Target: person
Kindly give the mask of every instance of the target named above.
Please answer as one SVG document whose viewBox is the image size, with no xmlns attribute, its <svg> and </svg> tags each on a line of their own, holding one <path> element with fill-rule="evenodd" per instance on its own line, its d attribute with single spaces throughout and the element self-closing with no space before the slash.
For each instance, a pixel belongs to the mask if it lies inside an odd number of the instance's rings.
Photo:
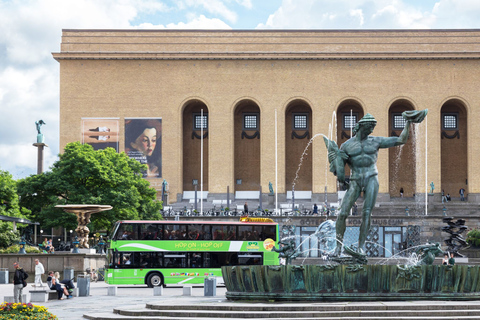
<svg viewBox="0 0 480 320">
<path fill-rule="evenodd" d="M 14 302 L 17 303 L 23 303 L 22 299 L 22 295 L 24 286 L 26 286 L 26 281 L 24 281 L 28 278 L 28 274 L 24 271 L 24 269 L 20 267 L 18 262 L 14 262 L 13 265 L 15 270 L 14 275 L 13 281 L 14 285 Z"/>
<path fill-rule="evenodd" d="M 158 120 L 148 120 L 134 119 L 125 125 L 126 134 L 125 139 L 125 150 L 129 157 L 137 160 L 141 163 L 147 165 L 147 170 L 144 174 L 145 177 L 159 177 L 161 173 L 159 168 L 158 161 L 162 158 L 158 156 L 158 151 L 156 151 L 157 140 L 159 133 L 157 128 L 159 124 Z"/>
<path fill-rule="evenodd" d="M 53 254 L 55 250 L 54 246 L 53 245 L 53 240 L 51 239 L 48 240 L 48 244 L 49 250 L 46 252 L 51 253 Z"/>
<path fill-rule="evenodd" d="M 45 270 L 43 264 L 38 260 L 40 259 L 35 259 L 35 279 L 34 283 L 36 288 L 38 286 L 43 287 L 42 276 L 45 272 Z"/>
<path fill-rule="evenodd" d="M 451 266 L 455 265 L 455 263 L 454 252 L 451 252 L 450 254 L 450 258 L 448 260 L 448 265 L 453 265 Z"/>
<path fill-rule="evenodd" d="M 343 200 L 339 212 L 336 224 L 337 244 L 334 255 L 340 256 L 343 246 L 343 239 L 346 228 L 346 220 L 352 207 L 362 192 L 364 193 L 364 202 L 358 242 L 357 252 L 363 255 L 363 250 L 367 236 L 371 223 L 371 214 L 375 204 L 379 188 L 378 177 L 378 172 L 376 164 L 378 156 L 379 149 L 403 145 L 407 142 L 409 136 L 410 124 L 413 122 L 421 122 L 425 116 L 427 111 L 426 110 L 415 113 L 411 113 L 404 112 L 405 126 L 399 137 L 376 137 L 370 136 L 376 125 L 377 121 L 371 114 L 367 113 L 355 126 L 353 133 L 353 137 L 348 140 L 338 148 L 337 144 L 325 137 L 324 138 L 328 151 L 328 157 L 330 164 L 330 170 L 337 176 L 337 180 L 342 184 L 345 184 L 345 164 L 349 165 L 351 172 L 350 183 Z"/>
<path fill-rule="evenodd" d="M 89 131 L 100 132 L 110 132 L 111 130 L 111 129 L 105 126 L 101 127 L 97 127 L 92 129 L 89 129 Z"/>
<path fill-rule="evenodd" d="M 465 201 L 464 195 L 465 193 L 465 189 L 463 188 L 462 187 L 459 191 L 460 196 L 460 200 L 463 201 Z"/>
<path fill-rule="evenodd" d="M 400 197 L 403 198 L 404 194 L 404 190 L 402 186 L 400 189 Z"/>
<path fill-rule="evenodd" d="M 57 291 L 58 300 L 64 300 L 63 295 L 67 296 L 67 300 L 68 299 L 72 298 L 72 296 L 68 291 L 66 287 L 62 287 L 58 281 L 53 271 L 49 271 L 47 281 L 51 290 L 53 290 Z"/>
<path fill-rule="evenodd" d="M 316 203 L 315 203 L 313 207 L 313 214 L 318 214 L 318 207 Z"/>
<path fill-rule="evenodd" d="M 450 197 L 449 192 L 446 197 L 447 202 L 451 201 L 451 195 Z"/>
<path fill-rule="evenodd" d="M 42 244 L 43 247 L 45 252 L 48 253 L 50 249 L 49 243 L 47 238 L 45 238 Z"/>
<path fill-rule="evenodd" d="M 449 201 L 446 199 L 445 193 L 443 188 L 442 190 L 442 194 L 441 192 L 442 196 L 442 203 L 447 202 Z"/>
<path fill-rule="evenodd" d="M 125 263 L 123 264 L 127 265 L 130 265 L 131 263 L 130 259 L 127 255 L 125 258 Z"/>
<path fill-rule="evenodd" d="M 248 215 L 248 204 L 249 203 L 245 202 L 244 207 L 244 214 Z"/>
<path fill-rule="evenodd" d="M 442 265 L 448 265 L 448 259 L 449 261 L 448 253 L 446 253 L 445 252 L 444 257 L 442 261 Z"/>
</svg>

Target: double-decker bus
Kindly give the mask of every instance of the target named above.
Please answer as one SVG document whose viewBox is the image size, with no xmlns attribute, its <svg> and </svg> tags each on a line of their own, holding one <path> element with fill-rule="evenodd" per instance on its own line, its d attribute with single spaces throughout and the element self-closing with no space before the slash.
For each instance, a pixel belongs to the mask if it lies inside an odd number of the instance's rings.
<svg viewBox="0 0 480 320">
<path fill-rule="evenodd" d="M 205 277 L 221 277 L 221 266 L 228 265 L 279 265 L 278 254 L 271 249 L 278 242 L 278 224 L 269 219 L 255 218 L 244 218 L 237 222 L 176 221 L 119 221 L 114 225 L 108 245 L 105 275 L 105 281 L 109 284 L 145 284 L 149 287 L 172 284 L 194 284 L 203 283 Z"/>
</svg>

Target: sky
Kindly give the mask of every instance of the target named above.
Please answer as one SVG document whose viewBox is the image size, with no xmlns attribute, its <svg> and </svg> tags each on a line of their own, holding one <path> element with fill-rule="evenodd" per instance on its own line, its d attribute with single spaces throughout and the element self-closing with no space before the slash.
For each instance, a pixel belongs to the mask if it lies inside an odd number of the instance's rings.
<svg viewBox="0 0 480 320">
<path fill-rule="evenodd" d="M 37 149 L 32 144 L 36 142 L 37 131 L 34 122 L 42 119 L 46 124 L 41 129 L 48 147 L 45 151 L 45 167 L 46 171 L 59 157 L 59 63 L 52 58 L 52 52 L 60 52 L 61 29 L 242 29 L 246 30 L 261 29 L 465 29 L 480 28 L 480 1 L 476 0 L 0 0 L 0 169 L 11 173 L 16 180 L 36 173 L 37 159 Z"/>
</svg>

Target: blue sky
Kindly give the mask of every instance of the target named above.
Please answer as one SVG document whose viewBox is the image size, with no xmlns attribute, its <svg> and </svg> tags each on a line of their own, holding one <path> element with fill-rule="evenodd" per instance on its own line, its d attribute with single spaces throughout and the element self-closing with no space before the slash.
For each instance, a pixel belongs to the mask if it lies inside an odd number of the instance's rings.
<svg viewBox="0 0 480 320">
<path fill-rule="evenodd" d="M 42 129 L 48 145 L 45 155 L 45 168 L 51 166 L 56 159 L 59 151 L 59 65 L 51 56 L 51 52 L 59 52 L 62 29 L 241 29 L 437 29 L 480 28 L 480 1 L 476 0 L 179 0 L 175 1 L 157 0 L 0 0 L 0 112 L 1 116 L 0 135 L 0 169 L 8 171 L 17 179 L 36 173 L 36 148 L 32 146 L 36 139 L 35 121 L 42 119 L 47 123 Z"/>
</svg>

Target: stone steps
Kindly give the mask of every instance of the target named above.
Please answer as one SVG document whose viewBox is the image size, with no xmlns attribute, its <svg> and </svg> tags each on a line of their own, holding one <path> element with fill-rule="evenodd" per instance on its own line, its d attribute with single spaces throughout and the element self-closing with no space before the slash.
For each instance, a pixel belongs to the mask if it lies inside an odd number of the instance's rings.
<svg viewBox="0 0 480 320">
<path fill-rule="evenodd" d="M 144 307 L 135 308 L 129 307 L 114 309 L 112 313 L 85 314 L 84 318 L 95 320 L 128 319 L 152 319 L 172 320 L 195 319 L 199 320 L 214 319 L 230 320 L 247 319 L 265 319 L 274 320 L 297 319 L 305 320 L 316 319 L 333 319 L 353 320 L 362 319 L 383 320 L 391 319 L 398 320 L 403 319 L 407 320 L 420 319 L 480 319 L 480 307 L 478 303 L 469 304 L 468 302 L 458 303 L 439 302 L 433 303 L 428 302 L 420 303 L 405 302 L 384 304 L 377 302 L 360 304 L 340 303 L 324 304 L 320 303 L 310 304 L 251 304 L 226 302 L 224 303 L 210 303 L 187 305 L 171 305 L 159 303 L 148 304 Z"/>
</svg>

